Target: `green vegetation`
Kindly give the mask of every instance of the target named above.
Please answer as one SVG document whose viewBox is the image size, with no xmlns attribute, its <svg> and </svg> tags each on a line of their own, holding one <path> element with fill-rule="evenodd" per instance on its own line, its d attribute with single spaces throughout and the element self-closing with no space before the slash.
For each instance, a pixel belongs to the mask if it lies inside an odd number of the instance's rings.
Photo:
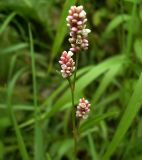
<svg viewBox="0 0 142 160">
<path fill-rule="evenodd" d="M 66 24 L 66 19 L 70 6 L 75 5 L 83 5 L 87 14 L 88 22 L 87 26 L 92 30 L 89 36 L 89 49 L 80 53 L 75 92 L 75 103 L 77 106 L 79 98 L 84 97 L 90 101 L 91 105 L 91 111 L 87 120 L 82 120 L 78 131 L 80 135 L 77 150 L 77 160 L 141 160 L 142 158 L 142 120 L 141 116 L 142 112 L 142 33 L 142 0 L 78 0 L 0 0 L 0 101 L 0 160 L 73 160 L 74 141 L 72 134 L 72 118 L 71 116 L 72 106 L 70 89 L 67 80 L 64 80 L 60 74 L 60 65 L 58 62 L 62 52 L 70 48 L 68 40 L 69 34 Z"/>
</svg>

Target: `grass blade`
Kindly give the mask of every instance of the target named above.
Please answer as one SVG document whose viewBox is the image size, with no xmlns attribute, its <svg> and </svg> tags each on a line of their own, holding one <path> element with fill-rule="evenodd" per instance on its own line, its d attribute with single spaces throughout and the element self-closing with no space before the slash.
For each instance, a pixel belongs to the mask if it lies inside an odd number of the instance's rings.
<svg viewBox="0 0 142 160">
<path fill-rule="evenodd" d="M 40 110 L 37 103 L 37 90 L 36 75 L 35 57 L 35 55 L 33 45 L 33 41 L 31 29 L 30 24 L 29 26 L 29 31 L 30 45 L 31 55 L 32 65 L 32 69 L 33 85 L 33 95 L 34 99 L 33 102 L 34 100 L 35 114 L 35 160 L 43 160 L 44 158 L 43 140 L 41 125 L 40 120 Z"/>
<path fill-rule="evenodd" d="M 19 149 L 21 153 L 22 157 L 23 160 L 29 160 L 29 157 L 27 152 L 26 147 L 24 143 L 24 141 L 21 134 L 20 130 L 15 117 L 12 105 L 12 95 L 14 88 L 15 84 L 17 80 L 25 70 L 25 67 L 24 69 L 22 68 L 21 70 L 17 72 L 11 81 L 8 85 L 8 89 L 7 102 L 8 111 L 11 118 L 12 122 L 13 123 L 17 138 L 19 146 Z"/>
<path fill-rule="evenodd" d="M 13 106 L 13 110 L 20 110 L 29 111 L 33 111 L 34 109 L 34 107 L 30 105 L 16 104 L 11 105 Z M 6 107 L 6 104 L 0 104 L 0 109 L 4 109 L 5 111 Z"/>
<path fill-rule="evenodd" d="M 130 18 L 130 16 L 126 14 L 121 14 L 123 15 L 119 15 L 116 17 L 110 22 L 106 28 L 105 33 L 105 35 L 108 35 L 122 23 L 128 21 Z"/>
<path fill-rule="evenodd" d="M 135 87 L 133 94 L 130 99 L 129 103 L 127 107 L 119 124 L 116 132 L 115 133 L 115 134 L 103 158 L 103 160 L 108 160 L 114 152 L 116 148 L 119 144 L 122 139 L 130 126 L 132 122 L 140 108 L 142 104 L 142 74 L 141 74 L 139 79 Z"/>
<path fill-rule="evenodd" d="M 98 155 L 96 151 L 96 150 L 93 139 L 91 133 L 88 134 L 88 140 L 89 144 L 90 148 L 89 146 L 92 157 L 93 160 L 100 160 L 98 159 Z"/>
<path fill-rule="evenodd" d="M 138 40 L 137 38 L 134 44 L 134 47 L 136 55 L 139 61 L 142 63 L 142 39 L 139 38 Z"/>
<path fill-rule="evenodd" d="M 105 120 L 103 119 L 111 117 L 117 114 L 119 113 L 115 111 L 116 112 L 110 112 L 99 115 L 96 116 L 86 120 L 87 121 L 83 121 L 80 126 L 79 131 L 80 134 L 84 134 L 82 133 L 85 132 L 96 125 L 97 124 L 101 122 L 99 121 Z"/>
<path fill-rule="evenodd" d="M 18 43 L 20 44 L 13 45 L 11 46 L 0 50 L 0 55 L 9 54 L 21 49 L 27 48 L 28 46 L 28 44 L 26 43 Z"/>
<path fill-rule="evenodd" d="M 133 29 L 135 26 L 135 18 L 137 15 L 136 16 L 137 8 L 137 4 L 138 0 L 135 0 L 133 4 L 132 12 L 131 17 L 131 18 L 128 30 L 127 44 L 126 49 L 126 54 L 128 57 L 131 53 L 130 54 L 131 48 L 133 45 L 132 44 L 133 40 L 132 42 L 133 36 Z"/>
<path fill-rule="evenodd" d="M 13 19 L 16 14 L 15 12 L 12 12 L 6 19 L 2 25 L 0 27 L 0 36 L 2 33 L 8 25 L 12 19 Z"/>
<path fill-rule="evenodd" d="M 115 66 L 113 67 L 106 73 L 101 82 L 99 86 L 95 92 L 94 96 L 92 97 L 94 97 L 94 101 L 91 102 L 94 103 L 95 102 L 96 103 L 104 92 L 108 86 L 112 81 L 114 78 L 118 73 L 118 72 L 120 69 L 122 65 L 120 64 L 115 64 L 117 65 L 113 65 Z"/>
</svg>

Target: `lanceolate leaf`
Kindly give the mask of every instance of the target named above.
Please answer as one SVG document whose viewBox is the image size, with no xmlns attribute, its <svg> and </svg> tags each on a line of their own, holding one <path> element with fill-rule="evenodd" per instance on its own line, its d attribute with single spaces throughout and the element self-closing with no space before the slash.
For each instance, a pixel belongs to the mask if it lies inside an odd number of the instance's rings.
<svg viewBox="0 0 142 160">
<path fill-rule="evenodd" d="M 18 143 L 19 145 L 19 149 L 21 153 L 22 157 L 23 160 L 29 160 L 29 158 L 26 148 L 23 138 L 18 125 L 17 122 L 14 112 L 12 105 L 12 96 L 13 92 L 16 82 L 21 75 L 25 70 L 25 68 L 23 68 L 17 72 L 14 76 L 12 80 L 9 82 L 8 87 L 7 102 L 7 108 L 11 119 L 14 127 L 17 138 Z"/>
<path fill-rule="evenodd" d="M 118 127 L 112 140 L 103 158 L 103 160 L 108 160 L 114 152 L 122 139 L 125 135 L 132 122 L 140 108 L 142 104 L 142 74 L 141 74 L 139 79 L 136 85 L 133 93 L 132 96 L 131 96 L 127 107 L 120 122 Z"/>
<path fill-rule="evenodd" d="M 117 112 L 109 112 L 101 115 L 93 116 L 93 117 L 89 119 L 89 118 L 85 121 L 83 122 L 85 123 L 82 123 L 79 129 L 79 133 L 82 134 L 84 132 L 85 132 L 93 127 L 100 122 L 100 121 L 105 119 L 106 118 L 112 117 L 113 116 L 117 114 Z"/>
<path fill-rule="evenodd" d="M 10 22 L 14 17 L 16 14 L 15 12 L 12 12 L 6 19 L 0 27 L 0 34 L 3 32 Z"/>
</svg>

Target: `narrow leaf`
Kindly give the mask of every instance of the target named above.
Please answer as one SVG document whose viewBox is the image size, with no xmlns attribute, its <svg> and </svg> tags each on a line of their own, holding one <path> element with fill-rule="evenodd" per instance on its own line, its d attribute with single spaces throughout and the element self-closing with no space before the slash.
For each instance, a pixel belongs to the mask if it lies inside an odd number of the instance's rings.
<svg viewBox="0 0 142 160">
<path fill-rule="evenodd" d="M 25 70 L 25 68 L 22 68 L 22 69 L 18 71 L 8 85 L 7 102 L 8 111 L 12 121 L 16 134 L 19 146 L 19 149 L 21 153 L 22 157 L 23 160 L 29 160 L 29 157 L 27 152 L 26 147 L 24 143 L 23 137 L 22 136 L 18 125 L 15 117 L 12 105 L 12 96 L 15 85 L 17 80 Z"/>
<path fill-rule="evenodd" d="M 10 22 L 14 17 L 16 14 L 15 12 L 12 12 L 6 19 L 0 27 L 0 34 L 3 32 Z"/>
<path fill-rule="evenodd" d="M 133 93 L 131 97 L 130 96 L 130 100 L 126 109 L 120 122 L 113 138 L 103 158 L 103 160 L 108 160 L 114 152 L 122 139 L 125 135 L 128 129 L 132 123 L 142 104 L 142 74 L 141 74 L 139 79 L 136 85 Z"/>
</svg>

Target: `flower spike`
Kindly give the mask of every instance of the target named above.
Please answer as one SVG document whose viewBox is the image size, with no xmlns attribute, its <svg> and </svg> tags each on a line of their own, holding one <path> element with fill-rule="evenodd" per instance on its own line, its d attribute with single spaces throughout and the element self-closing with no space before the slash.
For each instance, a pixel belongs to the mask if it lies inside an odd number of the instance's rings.
<svg viewBox="0 0 142 160">
<path fill-rule="evenodd" d="M 67 78 L 70 77 L 75 69 L 75 63 L 73 59 L 72 58 L 73 54 L 70 50 L 69 52 L 63 51 L 62 55 L 61 55 L 59 63 L 61 64 L 61 71 L 63 78 Z"/>
<path fill-rule="evenodd" d="M 83 6 L 72 6 L 69 11 L 69 14 L 66 19 L 67 21 L 67 25 L 70 29 L 70 34 L 71 38 L 69 38 L 69 42 L 71 43 L 71 48 L 69 49 L 73 52 L 76 52 L 82 50 L 80 49 L 87 50 L 89 45 L 88 43 L 87 36 L 88 38 L 88 33 L 92 32 L 91 31 L 90 29 L 86 29 L 86 21 L 87 23 L 86 13 L 83 9 Z"/>
<path fill-rule="evenodd" d="M 77 117 L 81 118 L 86 119 L 88 118 L 88 114 L 90 110 L 90 103 L 88 102 L 89 101 L 84 98 L 83 98 L 81 99 L 80 100 L 80 101 L 77 107 L 76 116 Z"/>
</svg>

